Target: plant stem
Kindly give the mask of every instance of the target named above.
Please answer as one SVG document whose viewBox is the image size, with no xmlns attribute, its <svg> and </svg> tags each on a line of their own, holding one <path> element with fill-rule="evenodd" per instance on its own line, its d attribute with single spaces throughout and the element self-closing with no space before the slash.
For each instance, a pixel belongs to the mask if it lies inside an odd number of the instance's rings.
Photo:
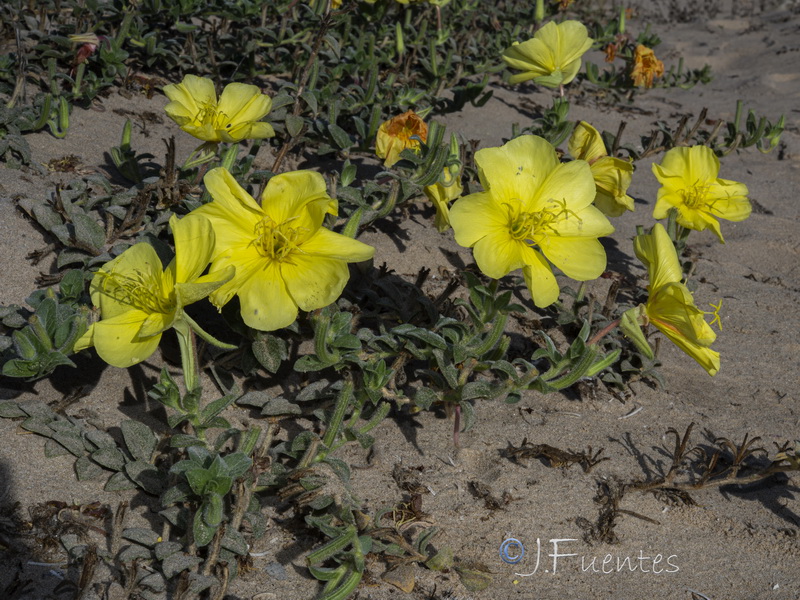
<svg viewBox="0 0 800 600">
<path fill-rule="evenodd" d="M 587 342 L 587 347 L 595 344 L 606 335 L 620 324 L 621 319 L 618 318 L 605 327 L 599 331 Z"/>
<path fill-rule="evenodd" d="M 196 348 L 195 343 L 194 332 L 187 321 L 179 319 L 175 323 L 174 328 L 176 332 L 179 344 L 184 381 L 187 393 L 193 393 L 199 386 L 197 374 Z"/>
</svg>

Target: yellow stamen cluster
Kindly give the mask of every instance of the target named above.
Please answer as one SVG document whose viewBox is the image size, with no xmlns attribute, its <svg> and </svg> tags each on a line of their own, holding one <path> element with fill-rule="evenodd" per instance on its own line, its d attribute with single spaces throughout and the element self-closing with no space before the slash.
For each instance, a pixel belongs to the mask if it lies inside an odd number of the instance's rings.
<svg viewBox="0 0 800 600">
<path fill-rule="evenodd" d="M 139 271 L 131 275 L 124 275 L 120 273 L 101 273 L 103 292 L 113 298 L 117 302 L 148 313 L 154 313 L 169 314 L 175 307 L 175 300 L 174 289 L 165 294 L 162 278 Z"/>
<path fill-rule="evenodd" d="M 289 261 L 288 257 L 293 253 L 302 251 L 299 246 L 300 242 L 309 234 L 308 230 L 303 227 L 293 227 L 289 224 L 298 217 L 293 217 L 281 223 L 276 223 L 271 217 L 267 216 L 256 224 L 253 232 L 257 237 L 252 241 L 261 256 L 278 262 Z"/>
</svg>

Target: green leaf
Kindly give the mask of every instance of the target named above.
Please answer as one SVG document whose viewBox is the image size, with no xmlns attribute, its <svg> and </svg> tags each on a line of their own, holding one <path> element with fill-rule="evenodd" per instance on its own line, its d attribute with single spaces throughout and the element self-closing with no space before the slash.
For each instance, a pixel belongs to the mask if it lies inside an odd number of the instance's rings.
<svg viewBox="0 0 800 600">
<path fill-rule="evenodd" d="M 469 401 L 463 401 L 458 404 L 461 408 L 462 414 L 462 422 L 463 424 L 462 431 L 466 432 L 470 430 L 474 424 L 475 420 L 475 413 L 474 406 Z"/>
<path fill-rule="evenodd" d="M 286 342 L 277 336 L 262 332 L 259 332 L 252 344 L 251 348 L 256 359 L 266 370 L 273 374 L 277 372 L 283 360 L 288 359 L 288 352 Z"/>
<path fill-rule="evenodd" d="M 175 503 L 188 501 L 192 495 L 192 490 L 186 482 L 179 482 L 178 484 L 166 490 L 162 495 L 161 501 L 163 506 L 168 506 Z"/>
<path fill-rule="evenodd" d="M 111 476 L 104 487 L 104 491 L 120 491 L 125 490 L 134 489 L 138 486 L 122 472 L 117 472 Z"/>
<path fill-rule="evenodd" d="M 265 416 L 294 415 L 302 415 L 302 409 L 296 404 L 290 402 L 281 396 L 270 400 L 263 408 L 261 414 Z"/>
<path fill-rule="evenodd" d="M 117 559 L 122 563 L 130 563 L 136 560 L 148 560 L 152 558 L 150 550 L 137 544 L 133 544 L 126 547 L 118 554 Z M 139 581 L 139 585 L 143 585 L 143 580 Z M 159 575 L 163 579 L 162 575 L 155 573 L 152 575 Z"/>
<path fill-rule="evenodd" d="M 305 90 L 300 96 L 306 103 L 311 110 L 312 114 L 315 115 L 318 113 L 318 104 L 317 99 L 315 93 L 311 90 Z"/>
<path fill-rule="evenodd" d="M 76 240 L 84 245 L 99 251 L 105 244 L 106 238 L 104 228 L 100 225 L 90 216 L 81 212 L 76 212 L 73 216 L 73 223 L 75 227 L 75 236 Z"/>
<path fill-rule="evenodd" d="M 210 403 L 200 411 L 200 421 L 205 426 L 210 426 L 215 417 L 236 400 L 237 395 L 232 394 L 228 394 Z"/>
<path fill-rule="evenodd" d="M 203 547 L 209 544 L 212 540 L 217 529 L 217 527 L 213 527 L 206 524 L 202 516 L 203 510 L 201 509 L 195 513 L 193 521 L 193 533 L 195 542 L 198 547 Z M 200 561 L 199 557 L 197 560 Z"/>
<path fill-rule="evenodd" d="M 128 420 L 122 422 L 120 426 L 127 449 L 136 460 L 145 462 L 149 462 L 155 450 L 158 443 L 158 439 L 153 431 L 146 425 L 138 421 Z"/>
<path fill-rule="evenodd" d="M 447 342 L 443 337 L 431 331 L 413 326 L 414 325 L 405 324 L 394 328 L 391 331 L 396 334 L 417 339 L 435 348 L 442 349 L 447 349 Z"/>
<path fill-rule="evenodd" d="M 470 382 L 465 384 L 462 389 L 461 399 L 465 401 L 480 398 L 491 398 L 494 392 L 493 386 L 488 381 L 476 381 L 474 382 Z"/>
<path fill-rule="evenodd" d="M 305 124 L 305 120 L 301 117 L 289 114 L 288 113 L 285 119 L 286 129 L 289 134 L 292 138 L 297 137 L 302 131 Z"/>
<path fill-rule="evenodd" d="M 167 583 L 165 577 L 159 572 L 154 572 L 144 577 L 137 582 L 137 586 L 141 587 L 156 593 L 161 593 L 165 591 Z M 148 554 L 147 558 L 149 558 Z"/>
<path fill-rule="evenodd" d="M 151 494 L 158 495 L 163 491 L 166 479 L 163 473 L 158 470 L 154 465 L 146 462 L 137 460 L 137 461 L 127 463 L 125 466 L 125 473 L 143 490 Z"/>
<path fill-rule="evenodd" d="M 135 528 L 127 528 L 123 530 L 122 535 L 123 538 L 144 546 L 151 548 L 159 542 L 159 535 L 151 529 L 134 527 Z"/>
<path fill-rule="evenodd" d="M 206 487 L 214 478 L 212 473 L 208 469 L 202 468 L 192 468 L 187 470 L 186 470 L 184 474 L 193 492 L 202 497 L 205 493 Z"/>
<path fill-rule="evenodd" d="M 224 501 L 222 495 L 215 493 L 207 494 L 201 508 L 203 515 L 203 519 L 206 524 L 212 527 L 217 527 L 222 521 L 224 509 Z"/>
<path fill-rule="evenodd" d="M 77 478 L 80 481 L 84 481 L 96 478 L 102 475 L 105 471 L 100 466 L 93 462 L 86 456 L 81 456 L 76 461 L 74 466 Z"/>
<path fill-rule="evenodd" d="M 414 398 L 414 404 L 419 407 L 425 410 L 429 409 L 433 403 L 440 400 L 439 395 L 433 390 L 427 387 L 417 389 Z"/>
<path fill-rule="evenodd" d="M 190 555 L 186 553 L 176 553 L 169 556 L 162 562 L 161 567 L 164 577 L 168 580 L 185 570 L 192 570 L 203 561 L 200 557 Z M 209 539 L 203 543 L 199 543 L 197 536 L 195 534 L 195 540 L 201 547 L 206 545 L 212 540 Z M 213 539 L 213 530 L 211 536 Z"/>
<path fill-rule="evenodd" d="M 254 461 L 242 452 L 235 452 L 225 456 L 224 460 L 226 467 L 226 474 L 231 477 L 238 478 L 244 475 L 252 465 Z"/>
<path fill-rule="evenodd" d="M 328 131 L 339 148 L 343 150 L 348 150 L 352 145 L 352 140 L 345 130 L 333 123 L 328 125 Z"/>
<path fill-rule="evenodd" d="M 13 418 L 28 417 L 27 413 L 20 408 L 17 402 L 11 401 L 0 401 L 0 417 L 7 418 Z"/>
<path fill-rule="evenodd" d="M 186 434 L 173 434 L 170 439 L 170 446 L 174 448 L 183 448 L 193 446 L 203 446 L 206 444 L 195 436 Z"/>
<path fill-rule="evenodd" d="M 84 276 L 83 271 L 75 269 L 66 272 L 59 285 L 62 296 L 64 300 L 77 300 L 83 294 L 84 288 Z"/>
<path fill-rule="evenodd" d="M 97 448 L 99 449 L 106 448 L 117 448 L 116 442 L 113 437 L 104 431 L 98 430 L 92 430 L 85 433 L 85 438 Z"/>
<path fill-rule="evenodd" d="M 223 538 L 221 543 L 222 547 L 238 555 L 243 556 L 248 555 L 249 547 L 245 540 L 243 535 L 239 532 L 234 530 L 226 530 L 225 536 Z"/>
<path fill-rule="evenodd" d="M 246 393 L 238 399 L 236 401 L 237 404 L 243 406 L 251 406 L 261 408 L 271 400 L 272 396 L 266 392 L 258 390 L 252 391 Z"/>
<path fill-rule="evenodd" d="M 123 470 L 127 461 L 123 452 L 116 447 L 103 447 L 91 453 L 91 459 L 103 467 L 117 471 Z"/>
<path fill-rule="evenodd" d="M 178 542 L 162 541 L 154 544 L 154 553 L 157 560 L 163 560 L 169 556 L 181 551 L 184 545 Z"/>
</svg>

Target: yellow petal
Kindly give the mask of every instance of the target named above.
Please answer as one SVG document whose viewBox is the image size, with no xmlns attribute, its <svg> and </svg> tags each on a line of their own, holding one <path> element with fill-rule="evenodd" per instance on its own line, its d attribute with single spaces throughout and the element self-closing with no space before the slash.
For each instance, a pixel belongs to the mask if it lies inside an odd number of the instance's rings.
<svg viewBox="0 0 800 600">
<path fill-rule="evenodd" d="M 594 127 L 584 121 L 580 121 L 576 126 L 568 142 L 568 150 L 570 155 L 575 159 L 580 159 L 591 163 L 597 159 L 606 156 L 607 154 L 601 135 Z"/>
<path fill-rule="evenodd" d="M 536 197 L 542 194 L 540 189 L 546 179 L 560 165 L 553 146 L 541 137 L 525 134 L 510 141 L 499 148 L 487 148 L 478 151 L 475 156 L 481 182 L 486 191 L 491 191 L 492 197 L 499 203 L 508 202 L 514 200 L 522 202 L 523 210 L 533 210 Z"/>
<path fill-rule="evenodd" d="M 90 294 L 94 305 L 100 308 L 103 320 L 124 314 L 134 308 L 129 288 L 142 286 L 149 289 L 152 293 L 160 293 L 163 269 L 160 258 L 150 244 L 140 242 L 130 247 L 117 257 L 103 266 L 95 275 L 90 286 Z"/>
<path fill-rule="evenodd" d="M 238 183 L 227 169 L 220 167 L 210 170 L 204 177 L 204 182 L 217 207 L 241 220 L 243 225 L 252 232 L 252 225 L 263 218 L 263 212 L 257 202 Z M 193 212 L 206 216 L 204 209 L 211 204 L 207 204 Z M 214 228 L 216 233 L 216 223 Z"/>
<path fill-rule="evenodd" d="M 544 255 L 567 276 L 578 281 L 586 281 L 595 279 L 601 275 L 606 267 L 606 254 L 602 245 L 596 238 L 575 238 L 550 235 L 539 244 Z"/>
<path fill-rule="evenodd" d="M 562 70 L 564 64 L 572 62 L 579 58 L 592 47 L 593 40 L 588 37 L 588 32 L 585 26 L 578 21 L 572 20 L 567 20 L 557 25 L 558 35 L 558 48 L 557 57 L 561 62 Z"/>
<path fill-rule="evenodd" d="M 440 233 L 445 231 L 450 228 L 449 211 L 449 203 L 459 197 L 464 192 L 460 180 L 460 173 L 454 177 L 448 168 L 444 168 L 442 177 L 433 185 L 426 186 L 423 190 L 426 196 L 432 203 L 436 209 L 435 226 Z"/>
<path fill-rule="evenodd" d="M 691 294 L 684 284 L 676 283 L 668 283 L 651 295 L 646 307 L 647 316 L 654 325 L 682 350 L 697 361 L 713 376 L 719 369 L 719 354 L 709 348 L 717 336 L 704 319 L 703 312 L 696 308 Z"/>
<path fill-rule="evenodd" d="M 164 109 L 172 119 L 174 114 L 179 117 L 195 119 L 202 108 L 208 105 L 216 105 L 216 95 L 213 80 L 193 75 L 186 75 L 180 84 L 171 84 L 164 87 L 163 92 L 171 101 Z"/>
<path fill-rule="evenodd" d="M 530 262 L 535 251 L 522 241 L 513 239 L 506 230 L 491 230 L 475 244 L 473 252 L 475 261 L 482 272 L 489 277 L 498 279 L 517 269 L 521 268 Z"/>
<path fill-rule="evenodd" d="M 368 260 L 374 256 L 375 249 L 371 246 L 343 235 L 336 233 L 324 228 L 319 228 L 315 235 L 303 243 L 300 248 L 301 254 L 313 257 L 324 257 L 346 262 L 360 262 Z"/>
<path fill-rule="evenodd" d="M 551 223 L 544 238 L 551 239 L 556 237 L 579 238 L 594 238 L 608 236 L 614 232 L 614 228 L 606 216 L 597 208 L 591 204 L 577 211 L 565 210 L 558 204 L 555 208 L 552 204 L 549 208 L 558 215 L 558 219 Z"/>
<path fill-rule="evenodd" d="M 688 185 L 704 185 L 715 180 L 719 172 L 719 160 L 711 149 L 705 146 L 694 146 L 692 147 L 677 147 L 670 150 L 666 153 L 660 165 L 653 165 L 654 173 L 657 167 L 663 176 L 678 176 Z"/>
<path fill-rule="evenodd" d="M 552 51 L 539 39 L 533 38 L 521 43 L 516 43 L 504 51 L 502 57 L 509 68 L 520 70 L 523 73 L 515 74 L 509 79 L 510 83 L 515 84 L 552 73 L 556 68 Z"/>
<path fill-rule="evenodd" d="M 308 229 L 309 236 L 319 229 L 326 214 L 337 214 L 337 202 L 328 196 L 324 178 L 319 173 L 307 170 L 286 172 L 270 179 L 265 189 L 261 200 L 263 211 L 267 214 L 277 223 L 283 223 L 291 219 L 296 221 L 295 227 L 302 227 Z"/>
<path fill-rule="evenodd" d="M 515 44 L 503 52 L 503 59 L 510 68 L 518 69 L 523 72 L 510 77 L 511 84 L 532 79 L 542 85 L 553 87 L 570 82 L 575 77 L 581 66 L 581 56 L 592 46 L 592 41 L 588 36 L 586 28 L 578 21 L 568 21 L 558 24 L 551 21 L 536 32 L 533 38 L 520 44 Z"/>
<path fill-rule="evenodd" d="M 717 179 L 716 182 L 710 185 L 707 194 L 710 206 L 710 212 L 718 217 L 735 222 L 741 221 L 746 219 L 750 216 L 752 209 L 749 199 L 747 198 L 748 192 L 746 185 L 733 181 Z"/>
<path fill-rule="evenodd" d="M 86 332 L 80 337 L 76 341 L 73 347 L 73 352 L 78 352 L 93 346 L 94 344 L 94 328 L 95 322 L 88 327 Z"/>
<path fill-rule="evenodd" d="M 626 195 L 620 198 L 613 195 L 598 187 L 594 201 L 594 205 L 604 214 L 608 217 L 617 217 L 622 215 L 628 210 L 634 211 L 634 201 L 632 197 Z"/>
<path fill-rule="evenodd" d="M 142 324 L 138 332 L 137 337 L 141 339 L 149 338 L 155 335 L 162 333 L 171 327 L 175 319 L 175 310 L 167 314 L 156 312 L 149 313 L 147 317 Z"/>
<path fill-rule="evenodd" d="M 344 261 L 314 256 L 297 255 L 293 257 L 292 262 L 282 263 L 281 268 L 281 273 L 289 293 L 295 302 L 302 310 L 309 311 L 329 305 L 340 296 L 349 278 L 349 271 L 347 265 Z"/>
<path fill-rule="evenodd" d="M 648 270 L 651 294 L 670 283 L 679 283 L 683 277 L 680 263 L 674 245 L 665 229 L 660 223 L 656 223 L 650 233 L 637 236 L 634 241 L 635 254 Z"/>
<path fill-rule="evenodd" d="M 204 141 L 217 143 L 222 141 L 219 134 L 211 123 L 207 123 L 195 124 L 192 123 L 181 126 L 182 130 L 196 138 Z"/>
<path fill-rule="evenodd" d="M 110 365 L 122 368 L 131 366 L 149 358 L 157 348 L 161 338 L 161 333 L 147 338 L 140 337 L 139 332 L 149 315 L 143 311 L 131 310 L 113 318 L 101 320 L 93 325 L 93 338 L 94 346 L 99 356 Z"/>
<path fill-rule="evenodd" d="M 178 283 L 175 290 L 178 306 L 185 307 L 206 297 L 218 289 L 224 284 L 232 280 L 236 272 L 234 266 L 228 265 L 227 267 L 216 270 L 204 276 L 198 278 L 189 283 Z"/>
<path fill-rule="evenodd" d="M 507 210 L 493 200 L 491 195 L 486 192 L 478 192 L 458 199 L 450 209 L 450 222 L 453 228 L 456 242 L 463 247 L 472 247 L 481 239 L 489 233 L 507 231 L 509 226 Z"/>
<path fill-rule="evenodd" d="M 271 331 L 291 325 L 297 318 L 298 308 L 287 289 L 277 262 L 272 262 L 244 282 L 238 292 L 241 305 L 241 315 L 245 323 L 254 329 L 265 331 Z"/>
<path fill-rule="evenodd" d="M 197 213 L 191 213 L 181 220 L 174 214 L 169 220 L 176 248 L 176 282 L 181 283 L 190 282 L 198 278 L 207 267 L 211 259 L 215 244 L 215 237 L 210 221 Z"/>
<path fill-rule="evenodd" d="M 218 105 L 219 112 L 226 116 L 233 125 L 250 122 L 258 121 L 268 114 L 272 105 L 272 99 L 267 95 L 262 93 L 257 86 L 235 82 L 227 85 L 221 94 Z"/>
<path fill-rule="evenodd" d="M 535 200 L 530 206 L 529 210 L 560 210 L 555 208 L 554 204 L 559 204 L 562 210 L 579 211 L 591 205 L 595 196 L 596 187 L 590 168 L 587 162 L 580 160 L 575 160 L 565 164 L 559 164 L 550 172 L 545 174 L 545 178 L 537 191 Z"/>
<path fill-rule="evenodd" d="M 270 261 L 259 253 L 252 243 L 248 246 L 230 247 L 215 257 L 212 266 L 213 270 L 209 277 L 214 273 L 227 274 L 229 268 L 235 270 L 234 277 L 221 285 L 215 290 L 209 294 L 210 301 L 220 309 L 227 304 L 251 278 L 259 276 L 267 267 Z"/>
<path fill-rule="evenodd" d="M 257 122 L 252 124 L 250 132 L 246 139 L 262 139 L 274 137 L 275 133 L 273 126 L 266 122 Z"/>
<path fill-rule="evenodd" d="M 561 85 L 565 85 L 571 82 L 577 75 L 582 65 L 581 59 L 577 58 L 572 61 L 565 64 L 561 69 Z"/>
<path fill-rule="evenodd" d="M 535 259 L 525 266 L 522 270 L 525 281 L 535 305 L 540 308 L 546 307 L 557 301 L 559 296 L 559 287 L 557 282 L 548 263 L 539 252 L 534 251 Z"/>
</svg>

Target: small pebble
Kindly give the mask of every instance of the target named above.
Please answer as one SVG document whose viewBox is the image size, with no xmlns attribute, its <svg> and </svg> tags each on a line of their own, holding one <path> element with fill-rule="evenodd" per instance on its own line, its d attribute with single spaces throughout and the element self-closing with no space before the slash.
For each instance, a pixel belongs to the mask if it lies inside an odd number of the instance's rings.
<svg viewBox="0 0 800 600">
<path fill-rule="evenodd" d="M 267 565 L 264 569 L 265 573 L 271 577 L 276 580 L 282 581 L 288 579 L 288 576 L 284 567 L 280 564 L 276 562 L 272 562 Z"/>
</svg>

